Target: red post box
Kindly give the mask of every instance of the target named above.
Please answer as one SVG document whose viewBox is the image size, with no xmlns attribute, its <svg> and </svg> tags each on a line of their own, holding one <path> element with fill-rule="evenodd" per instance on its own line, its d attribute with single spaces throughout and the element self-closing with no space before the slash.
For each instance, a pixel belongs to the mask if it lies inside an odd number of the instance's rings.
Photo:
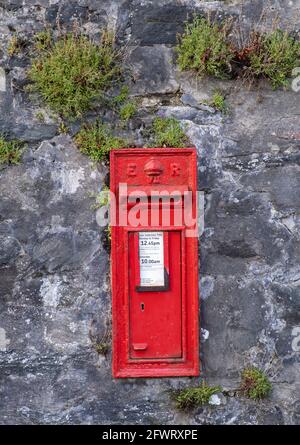
<svg viewBox="0 0 300 445">
<path fill-rule="evenodd" d="M 111 191 L 115 197 L 115 206 L 111 206 L 112 242 L 111 258 L 112 262 L 113 363 L 113 377 L 123 377 L 195 376 L 199 374 L 198 317 L 198 254 L 196 184 L 196 152 L 194 148 L 172 149 L 168 148 L 134 149 L 111 150 Z"/>
</svg>

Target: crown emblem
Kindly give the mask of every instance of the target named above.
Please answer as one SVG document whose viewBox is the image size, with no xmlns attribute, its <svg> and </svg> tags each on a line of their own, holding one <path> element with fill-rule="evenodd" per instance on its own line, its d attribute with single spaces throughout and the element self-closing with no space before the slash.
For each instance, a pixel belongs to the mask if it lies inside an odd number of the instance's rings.
<svg viewBox="0 0 300 445">
<path fill-rule="evenodd" d="M 149 176 L 160 176 L 163 172 L 163 168 L 162 164 L 156 159 L 152 158 L 145 164 L 144 168 L 144 172 Z"/>
</svg>

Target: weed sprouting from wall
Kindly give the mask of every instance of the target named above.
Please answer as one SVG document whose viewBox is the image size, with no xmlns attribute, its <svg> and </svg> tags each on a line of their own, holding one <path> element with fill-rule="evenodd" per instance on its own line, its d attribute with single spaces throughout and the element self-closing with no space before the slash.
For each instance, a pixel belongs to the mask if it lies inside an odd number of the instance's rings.
<svg viewBox="0 0 300 445">
<path fill-rule="evenodd" d="M 228 110 L 225 97 L 221 91 L 217 90 L 215 90 L 210 101 L 207 101 L 209 105 L 213 107 L 217 110 L 223 113 L 226 113 Z"/>
<path fill-rule="evenodd" d="M 107 161 L 110 150 L 125 147 L 126 143 L 123 139 L 113 135 L 110 128 L 105 124 L 98 120 L 92 124 L 84 124 L 80 130 L 75 136 L 74 140 L 78 147 L 81 152 L 88 155 L 93 161 Z"/>
<path fill-rule="evenodd" d="M 137 111 L 137 107 L 134 101 L 128 101 L 122 105 L 120 109 L 119 114 L 121 120 L 126 123 L 127 122 L 135 115 Z"/>
<path fill-rule="evenodd" d="M 250 75 L 257 77 L 264 77 L 270 81 L 273 88 L 287 85 L 287 79 L 291 76 L 296 64 L 300 62 L 300 42 L 289 36 L 288 32 L 279 29 L 269 34 L 264 34 L 257 37 L 257 43 L 254 50 L 249 55 L 249 69 Z"/>
<path fill-rule="evenodd" d="M 201 386 L 195 387 L 186 388 L 179 391 L 175 391 L 173 394 L 173 398 L 175 399 L 176 407 L 180 409 L 185 410 L 200 406 L 208 403 L 212 395 L 213 395 L 222 391 L 222 388 L 219 386 L 210 386 L 203 382 Z"/>
<path fill-rule="evenodd" d="M 186 25 L 184 34 L 180 38 L 176 49 L 178 66 L 182 70 L 193 70 L 198 76 L 209 75 L 218 78 L 244 78 L 252 82 L 261 78 L 269 80 L 273 88 L 287 85 L 287 79 L 292 76 L 293 69 L 300 63 L 300 43 L 295 36 L 279 28 L 274 28 L 270 32 L 261 33 L 254 28 L 247 37 L 240 39 L 233 38 L 238 33 L 239 23 L 227 18 L 221 25 L 202 18 L 195 18 L 193 22 Z"/>
<path fill-rule="evenodd" d="M 228 77 L 231 70 L 231 63 L 234 56 L 228 40 L 228 26 L 226 23 L 221 25 L 209 21 L 203 18 L 195 18 L 193 22 L 186 24 L 185 31 L 176 49 L 178 57 L 178 64 L 181 70 L 195 70 L 198 76 L 209 75 L 223 79 Z"/>
<path fill-rule="evenodd" d="M 271 390 L 272 386 L 269 380 L 263 371 L 257 368 L 253 367 L 251 368 L 247 368 L 243 370 L 242 375 L 242 380 L 240 388 L 240 392 L 245 396 L 255 400 L 266 398 L 269 394 Z"/>
<path fill-rule="evenodd" d="M 127 101 L 129 94 L 129 89 L 127 85 L 123 85 L 120 89 L 119 93 L 115 96 L 112 99 L 112 103 L 113 107 L 118 107 L 122 105 Z"/>
<path fill-rule="evenodd" d="M 108 186 L 104 185 L 102 188 L 101 192 L 95 195 L 91 195 L 95 198 L 95 202 L 92 207 L 95 210 L 105 206 L 106 207 L 108 207 L 110 202 L 110 189 Z"/>
<path fill-rule="evenodd" d="M 47 30 L 36 37 L 36 54 L 29 72 L 29 78 L 33 83 L 33 89 L 39 92 L 48 106 L 63 117 L 68 118 L 79 117 L 92 106 L 94 100 L 99 99 L 112 84 L 113 80 L 117 78 L 120 72 L 120 68 L 117 62 L 119 56 L 114 48 L 114 37 L 112 33 L 107 31 L 103 33 L 99 46 L 95 44 L 85 36 L 75 33 L 69 33 L 54 41 Z"/>
<path fill-rule="evenodd" d="M 15 56 L 21 52 L 25 45 L 25 40 L 16 34 L 15 33 L 9 42 L 7 49 L 7 54 L 11 57 Z"/>
<path fill-rule="evenodd" d="M 106 357 L 110 350 L 111 346 L 112 328 L 111 323 L 111 319 L 109 316 L 105 322 L 104 331 L 105 332 L 101 335 L 97 334 L 99 333 L 94 333 L 92 329 L 90 329 L 89 334 L 90 339 L 93 347 L 98 354 L 103 356 Z"/>
<path fill-rule="evenodd" d="M 8 140 L 2 135 L 0 135 L 0 165 L 3 164 L 17 164 L 20 162 L 22 153 L 23 153 L 24 145 L 25 144 L 20 141 L 14 140 Z"/>
<path fill-rule="evenodd" d="M 189 142 L 188 138 L 180 126 L 179 122 L 174 118 L 162 118 L 158 117 L 154 119 L 153 124 L 154 144 L 158 147 L 176 147 L 178 148 L 187 146 Z"/>
</svg>

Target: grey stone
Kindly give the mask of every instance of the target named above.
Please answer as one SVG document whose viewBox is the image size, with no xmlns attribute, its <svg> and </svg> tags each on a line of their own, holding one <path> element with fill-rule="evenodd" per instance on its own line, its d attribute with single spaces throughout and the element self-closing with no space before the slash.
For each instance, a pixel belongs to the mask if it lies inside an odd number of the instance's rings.
<svg viewBox="0 0 300 445">
<path fill-rule="evenodd" d="M 153 47 L 137 47 L 132 50 L 129 57 L 129 62 L 131 66 L 133 81 L 131 88 L 133 94 L 142 95 L 176 93 L 179 88 L 179 86 L 173 74 L 172 65 L 173 54 L 170 49 L 161 45 Z"/>
<path fill-rule="evenodd" d="M 5 92 L 6 90 L 6 76 L 5 71 L 1 66 L 0 69 L 0 92 Z"/>
<path fill-rule="evenodd" d="M 155 2 L 151 2 L 142 8 L 137 8 L 132 15 L 131 27 L 133 40 L 143 46 L 159 44 L 176 44 L 177 38 L 177 34 L 181 34 L 184 29 L 184 23 L 190 14 L 191 17 L 193 11 L 191 7 L 187 5 L 173 4 L 169 2 L 163 5 L 156 5 Z"/>
<path fill-rule="evenodd" d="M 15 11 L 20 8 L 22 7 L 23 1 L 21 0 L 8 0 L 6 1 L 1 1 L 0 4 L 1 7 L 6 9 L 9 11 Z"/>
<path fill-rule="evenodd" d="M 181 97 L 181 102 L 185 105 L 196 108 L 201 110 L 206 111 L 213 113 L 216 111 L 211 107 L 207 105 L 199 103 L 194 97 L 189 94 L 183 94 Z"/>
<path fill-rule="evenodd" d="M 58 22 L 63 26 L 72 26 L 72 21 L 76 20 L 80 22 L 86 21 L 88 17 L 88 11 L 87 7 L 83 7 L 73 2 L 59 2 L 59 3 L 52 5 L 47 9 L 46 16 L 47 21 L 54 25 Z"/>
<path fill-rule="evenodd" d="M 247 187 L 253 190 L 271 194 L 270 195 L 270 199 L 274 202 L 275 209 L 286 211 L 294 211 L 300 209 L 300 199 L 298 191 L 299 187 L 299 175 L 300 167 L 292 165 L 285 165 L 279 170 L 275 169 L 271 169 L 261 172 L 255 172 L 241 176 L 241 182 Z M 282 182 L 282 176 L 286 179 Z"/>
</svg>

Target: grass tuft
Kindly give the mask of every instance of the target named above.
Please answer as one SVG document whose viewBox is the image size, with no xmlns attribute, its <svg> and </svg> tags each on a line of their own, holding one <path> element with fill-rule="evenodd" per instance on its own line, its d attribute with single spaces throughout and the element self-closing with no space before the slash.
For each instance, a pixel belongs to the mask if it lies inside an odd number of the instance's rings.
<svg viewBox="0 0 300 445">
<path fill-rule="evenodd" d="M 25 41 L 20 37 L 16 34 L 15 33 L 9 42 L 7 49 L 7 52 L 10 58 L 20 53 L 24 47 L 25 45 Z"/>
<path fill-rule="evenodd" d="M 217 23 L 212 23 L 204 18 L 195 18 L 193 22 L 186 24 L 184 33 L 181 37 L 176 49 L 178 57 L 178 65 L 181 70 L 195 70 L 200 77 L 206 74 L 223 79 L 228 77 L 231 70 L 231 63 L 234 56 L 233 52 L 227 39 L 228 28 L 227 24 L 218 25 Z"/>
<path fill-rule="evenodd" d="M 198 387 L 188 388 L 178 391 L 174 392 L 175 403 L 176 401 L 176 407 L 183 410 L 203 405 L 208 403 L 211 396 L 222 391 L 222 388 L 219 386 L 210 386 L 203 382 L 202 385 Z"/>
<path fill-rule="evenodd" d="M 174 147 L 176 148 L 185 147 L 189 142 L 188 138 L 184 132 L 181 128 L 179 122 L 174 118 L 164 118 L 156 117 L 153 122 L 154 144 L 158 147 Z"/>
<path fill-rule="evenodd" d="M 271 390 L 272 386 L 269 380 L 263 371 L 257 368 L 253 367 L 251 368 L 247 368 L 243 370 L 242 375 L 242 380 L 240 390 L 243 395 L 252 399 L 257 400 L 265 398 L 268 396 Z"/>
<path fill-rule="evenodd" d="M 106 324 L 105 329 L 103 335 L 96 334 L 93 335 L 92 331 L 90 330 L 89 334 L 92 346 L 96 351 L 99 354 L 105 356 L 107 355 L 110 349 L 111 345 L 111 337 L 112 333 L 111 328 L 111 321 L 112 320 L 108 319 L 105 324 Z"/>
<path fill-rule="evenodd" d="M 121 106 L 119 113 L 120 118 L 123 122 L 127 122 L 135 115 L 137 111 L 137 107 L 135 103 L 135 102 L 130 101 L 125 103 Z"/>
<path fill-rule="evenodd" d="M 82 153 L 86 154 L 94 161 L 107 161 L 110 150 L 120 148 L 126 146 L 126 142 L 122 139 L 113 135 L 109 127 L 98 120 L 93 124 L 84 124 L 80 130 L 75 136 L 75 142 Z"/>
<path fill-rule="evenodd" d="M 288 78 L 292 76 L 292 70 L 300 64 L 300 42 L 287 31 L 274 28 L 270 33 L 261 33 L 256 30 L 252 30 L 247 38 L 233 42 L 233 29 L 239 29 L 239 23 L 233 23 L 233 19 L 227 19 L 220 25 L 204 18 L 195 18 L 193 22 L 187 24 L 176 48 L 178 65 L 181 70 L 194 70 L 198 76 L 209 75 L 220 79 L 241 77 L 252 82 L 263 77 L 269 80 L 274 89 L 287 85 Z"/>
<path fill-rule="evenodd" d="M 104 206 L 107 207 L 109 206 L 110 200 L 110 189 L 108 186 L 104 185 L 102 189 L 98 194 L 94 195 L 93 195 L 95 199 L 96 202 L 93 204 L 92 208 L 94 209 L 98 209 Z"/>
<path fill-rule="evenodd" d="M 112 33 L 104 32 L 99 46 L 95 44 L 85 36 L 72 33 L 67 34 L 54 42 L 47 30 L 36 37 L 36 56 L 29 71 L 29 77 L 33 84 L 33 89 L 39 92 L 48 106 L 54 111 L 67 118 L 79 117 L 92 106 L 93 101 L 101 96 L 111 85 L 113 80 L 118 76 L 120 69 L 117 64 L 117 54 L 113 47 L 114 39 Z"/>
<path fill-rule="evenodd" d="M 61 134 L 68 134 L 69 130 L 65 123 L 63 122 L 61 122 L 58 128 L 58 133 Z"/>
<path fill-rule="evenodd" d="M 226 103 L 225 96 L 218 90 L 216 90 L 213 94 L 212 98 L 209 104 L 213 107 L 219 111 L 223 113 L 226 113 L 227 109 L 227 105 Z"/>
<path fill-rule="evenodd" d="M 250 74 L 256 77 L 264 77 L 270 81 L 273 88 L 275 89 L 281 86 L 287 86 L 287 80 L 292 74 L 293 69 L 300 63 L 300 42 L 291 37 L 288 32 L 278 29 L 269 34 L 264 34 L 258 37 L 258 44 L 254 47 L 255 49 L 250 53 L 249 58 L 250 62 L 249 67 Z"/>
<path fill-rule="evenodd" d="M 112 101 L 113 105 L 121 106 L 128 98 L 129 94 L 129 89 L 127 85 L 123 85 L 120 90 L 119 94 L 113 97 Z"/>
<path fill-rule="evenodd" d="M 0 134 L 0 165 L 3 164 L 17 164 L 20 162 L 24 144 L 22 142 L 15 140 L 9 140 L 11 141 L 6 140 L 4 136 Z"/>
<path fill-rule="evenodd" d="M 94 348 L 99 355 L 101 355 L 106 356 L 108 353 L 110 349 L 110 343 L 103 341 L 102 342 L 96 343 L 93 344 Z"/>
</svg>

